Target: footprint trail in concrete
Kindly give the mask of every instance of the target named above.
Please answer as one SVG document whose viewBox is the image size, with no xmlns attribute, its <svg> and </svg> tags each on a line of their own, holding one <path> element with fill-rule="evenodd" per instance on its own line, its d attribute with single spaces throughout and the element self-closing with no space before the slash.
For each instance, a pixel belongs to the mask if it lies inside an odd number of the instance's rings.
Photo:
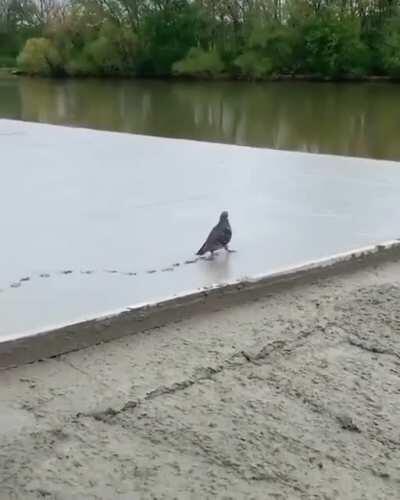
<svg viewBox="0 0 400 500">
<path fill-rule="evenodd" d="M 48 279 L 59 276 L 69 276 L 73 274 L 77 274 L 90 276 L 96 274 L 104 273 L 114 275 L 123 275 L 129 277 L 134 277 L 145 274 L 147 275 L 151 275 L 159 273 L 173 272 L 182 266 L 191 265 L 203 260 L 207 260 L 207 257 L 200 257 L 193 259 L 189 259 L 182 262 L 175 262 L 169 266 L 158 269 L 150 269 L 140 272 L 132 271 L 128 271 L 111 268 L 101 270 L 87 269 L 83 270 L 65 269 L 58 270 L 51 272 L 45 272 L 35 273 L 31 275 L 22 277 L 19 279 L 10 283 L 8 287 L 6 288 L 0 288 L 0 293 L 5 292 L 7 288 L 11 289 L 16 289 L 36 279 Z"/>
</svg>

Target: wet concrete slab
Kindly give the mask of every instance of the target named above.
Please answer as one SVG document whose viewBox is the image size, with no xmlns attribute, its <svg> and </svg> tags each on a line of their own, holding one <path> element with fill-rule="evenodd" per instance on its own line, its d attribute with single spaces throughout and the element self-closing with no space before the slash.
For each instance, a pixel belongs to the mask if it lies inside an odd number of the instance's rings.
<svg viewBox="0 0 400 500">
<path fill-rule="evenodd" d="M 174 140 L 12 121 L 0 119 L 0 144 L 2 181 L 0 185 L 1 255 L 0 270 L 0 341 L 76 322 L 233 280 L 269 273 L 400 236 L 400 167 L 392 162 L 286 152 L 181 140 Z M 223 209 L 229 210 L 233 232 L 232 247 L 238 252 L 227 255 L 223 252 L 213 261 L 197 260 L 194 255 Z"/>
</svg>

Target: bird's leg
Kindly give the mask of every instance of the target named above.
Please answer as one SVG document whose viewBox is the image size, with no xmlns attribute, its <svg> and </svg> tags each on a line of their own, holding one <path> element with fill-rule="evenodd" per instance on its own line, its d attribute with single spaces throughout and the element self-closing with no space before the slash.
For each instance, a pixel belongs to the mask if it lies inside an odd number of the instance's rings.
<svg viewBox="0 0 400 500">
<path fill-rule="evenodd" d="M 224 249 L 225 249 L 227 253 L 235 253 L 236 251 L 237 250 L 230 249 L 227 244 L 226 246 L 225 244 Z"/>
<path fill-rule="evenodd" d="M 210 260 L 214 260 L 214 251 L 210 251 L 210 255 L 208 259 L 208 260 L 212 261 Z"/>
</svg>

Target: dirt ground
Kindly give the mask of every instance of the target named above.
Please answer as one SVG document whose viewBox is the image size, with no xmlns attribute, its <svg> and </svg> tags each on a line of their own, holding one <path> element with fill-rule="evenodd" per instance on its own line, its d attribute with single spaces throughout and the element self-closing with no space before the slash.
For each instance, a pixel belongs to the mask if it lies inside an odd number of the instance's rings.
<svg viewBox="0 0 400 500">
<path fill-rule="evenodd" d="M 259 290 L 257 295 L 239 297 L 228 303 L 215 301 L 209 309 L 156 329 L 45 361 L 0 372 L 0 499 L 293 499 L 399 499 L 400 491 L 400 261 L 391 261 L 273 291 Z"/>
</svg>

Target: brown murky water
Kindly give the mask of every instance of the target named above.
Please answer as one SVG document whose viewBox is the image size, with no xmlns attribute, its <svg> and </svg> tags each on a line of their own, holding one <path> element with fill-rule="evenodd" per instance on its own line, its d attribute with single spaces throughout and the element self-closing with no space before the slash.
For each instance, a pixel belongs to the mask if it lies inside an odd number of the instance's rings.
<svg viewBox="0 0 400 500">
<path fill-rule="evenodd" d="M 400 142 L 398 138 L 400 119 L 400 86 L 393 84 L 378 83 L 364 84 L 298 83 L 176 82 L 141 80 L 48 80 L 21 78 L 2 78 L 0 82 L 0 117 L 61 124 L 168 137 L 173 137 L 302 151 L 400 160 Z"/>
</svg>

